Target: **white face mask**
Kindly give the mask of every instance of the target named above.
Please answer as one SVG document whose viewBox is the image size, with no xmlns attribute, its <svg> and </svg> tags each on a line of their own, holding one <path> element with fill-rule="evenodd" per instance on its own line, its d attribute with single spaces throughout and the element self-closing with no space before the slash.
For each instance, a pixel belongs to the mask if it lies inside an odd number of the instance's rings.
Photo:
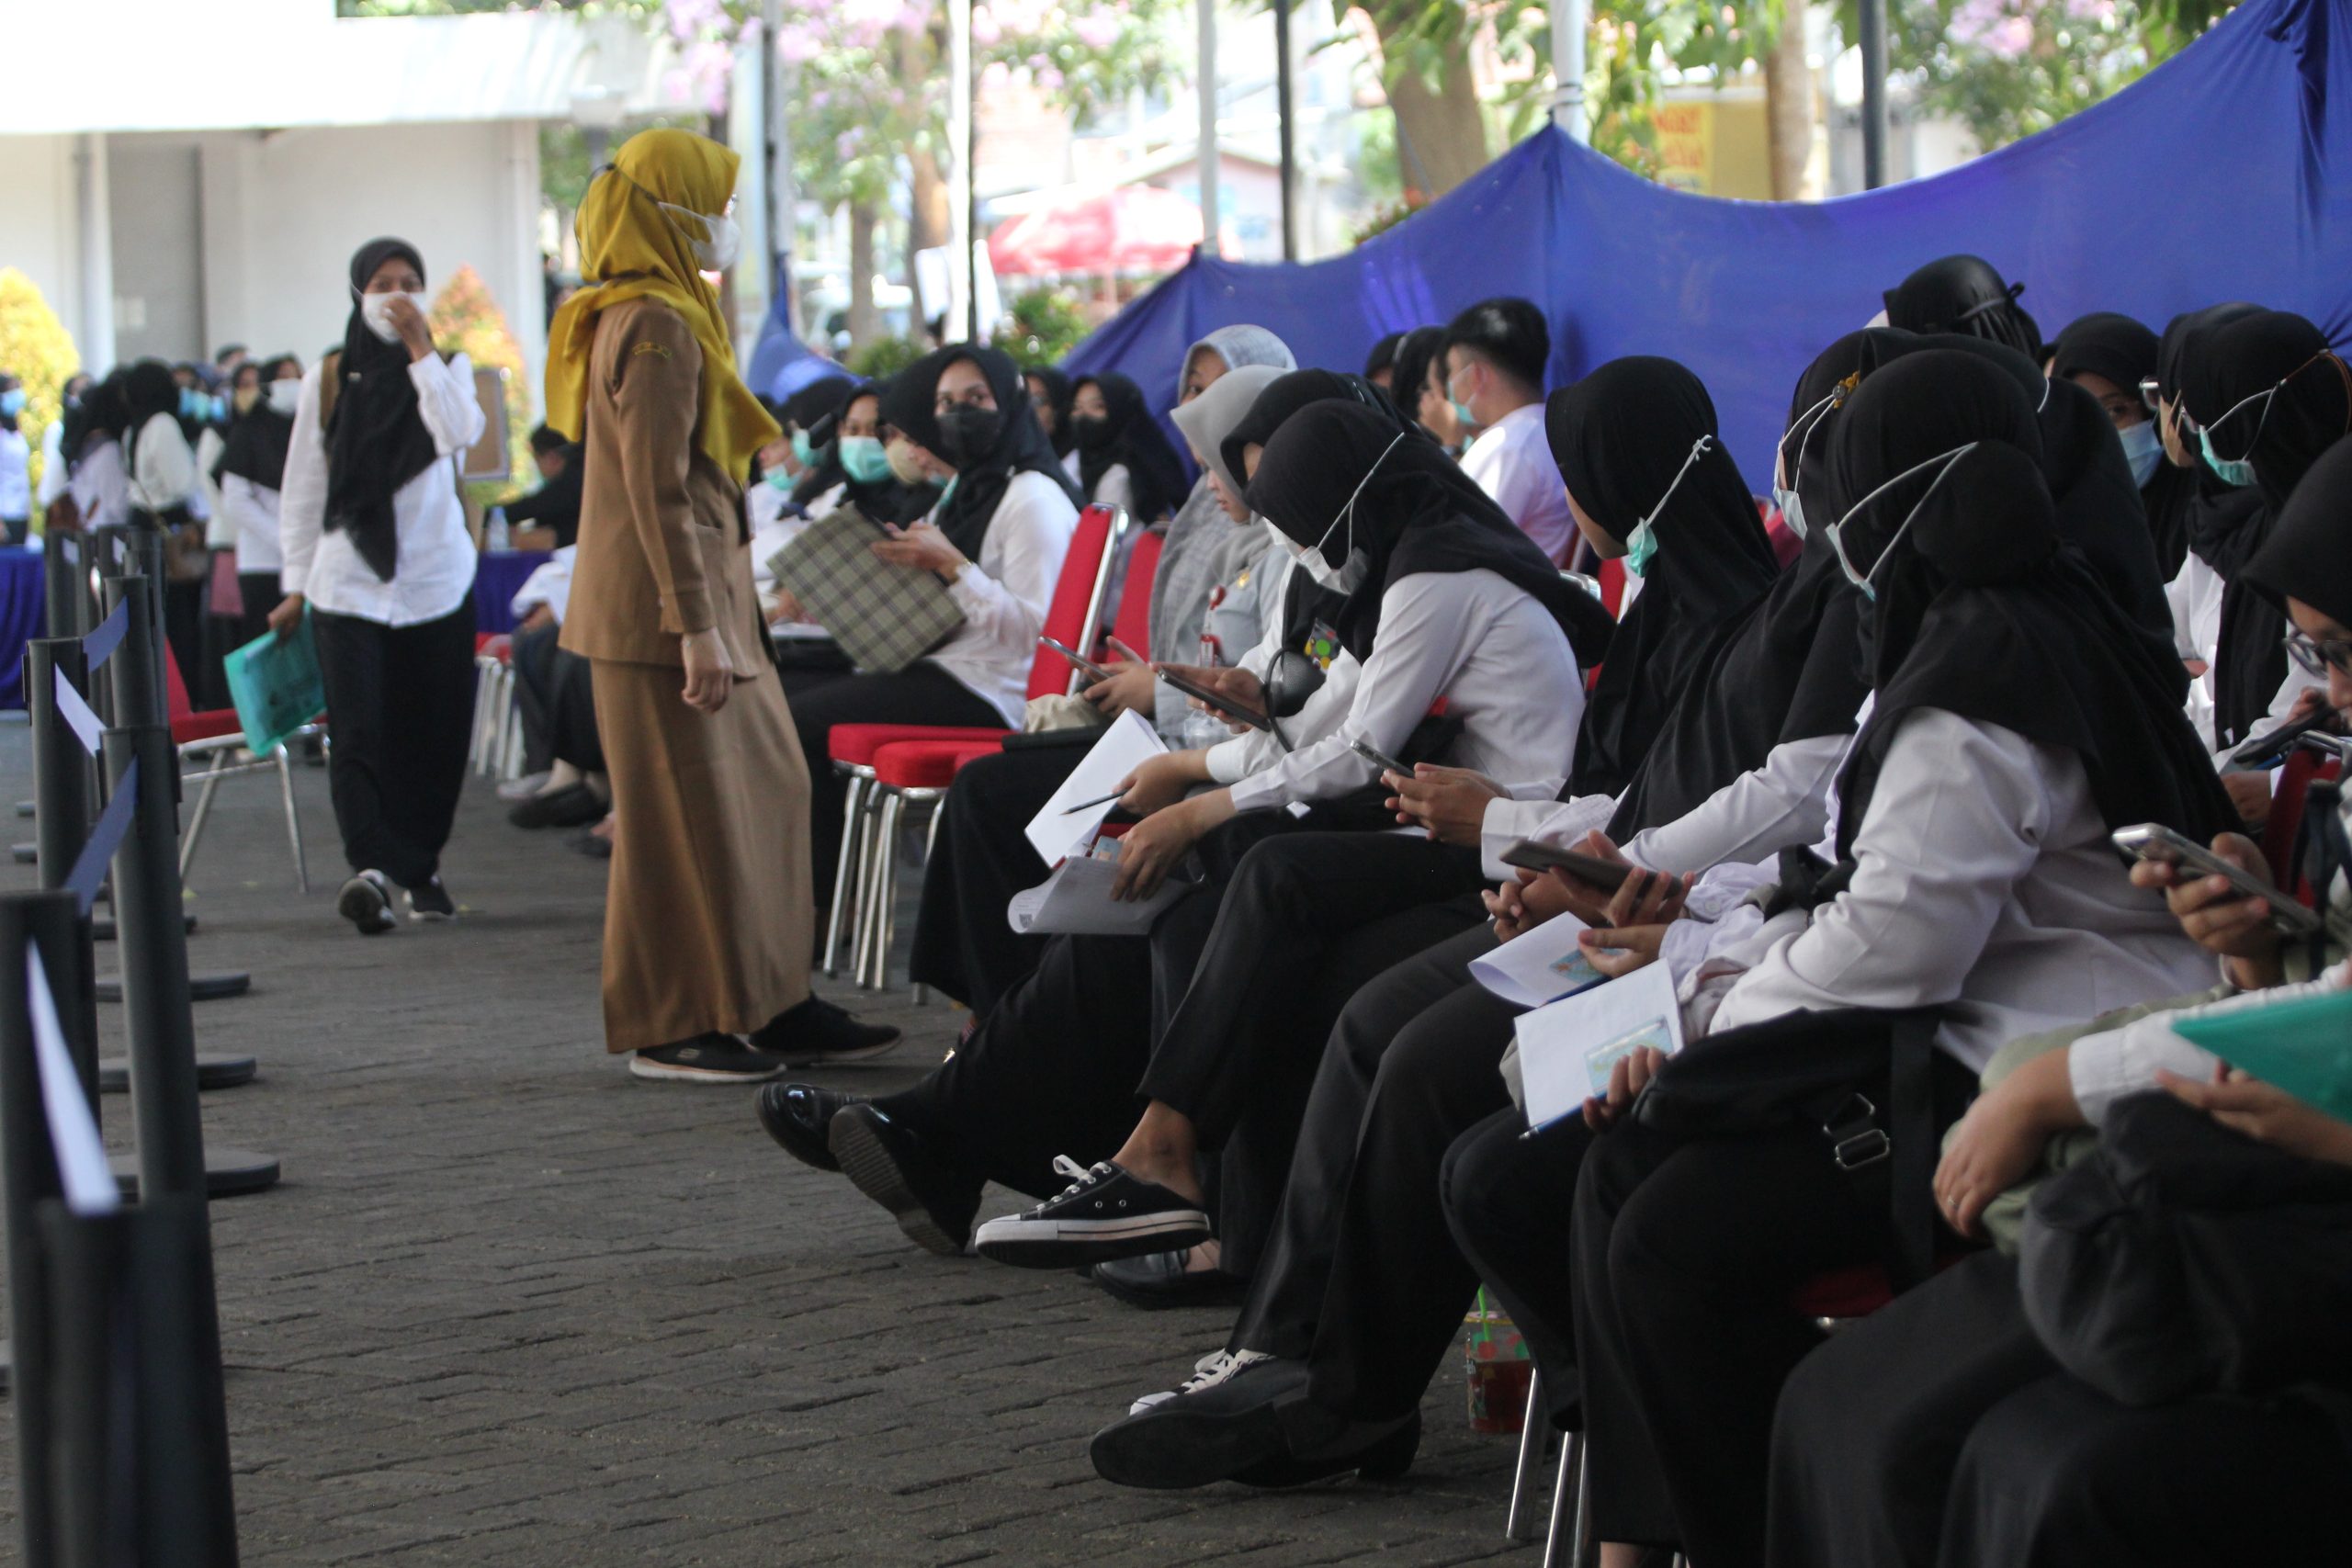
<svg viewBox="0 0 2352 1568">
<path fill-rule="evenodd" d="M 275 412 L 289 418 L 297 412 L 301 387 L 300 379 L 277 379 L 270 382 L 266 389 L 266 399 L 268 406 Z"/>
<path fill-rule="evenodd" d="M 1353 507 L 1358 497 L 1388 455 L 1405 438 L 1402 431 L 1390 442 L 1360 480 L 1341 510 L 1312 547 L 1301 545 L 1285 533 L 1280 536 L 1300 566 L 1321 586 L 1342 594 L 1352 592 L 1369 571 L 1368 558 L 1352 543 Z M 1347 526 L 1347 553 L 1340 566 L 1332 567 L 1324 554 L 1324 547 L 1344 520 Z"/>
<path fill-rule="evenodd" d="M 1791 431 L 1803 426 L 1793 462 L 1787 456 L 1786 434 L 1776 453 L 1773 500 L 1790 531 L 1801 541 L 1808 534 L 1801 498 L 1794 480 L 1813 434 L 1843 394 L 1842 386 L 1799 415 Z"/>
<path fill-rule="evenodd" d="M 740 253 L 741 235 L 740 225 L 730 214 L 707 215 L 668 203 L 658 204 L 687 240 L 700 265 L 707 270 L 723 273 L 734 265 Z"/>
<path fill-rule="evenodd" d="M 1853 504 L 1826 533 L 1845 577 L 1868 600 L 1875 603 L 1876 594 L 1872 581 L 1923 506 L 1958 461 L 1980 443 L 1974 441 L 1916 465 L 1890 478 Z M 1842 538 L 1853 517 L 1880 494 L 1917 474 L 1939 464 L 1939 472 L 1891 536 L 1868 571 L 1860 571 L 1853 565 Z"/>
<path fill-rule="evenodd" d="M 421 313 L 427 312 L 429 298 L 422 293 L 365 293 L 360 298 L 363 319 L 369 329 L 380 339 L 388 343 L 397 342 L 401 334 L 389 315 L 392 300 L 406 298 Z"/>
</svg>

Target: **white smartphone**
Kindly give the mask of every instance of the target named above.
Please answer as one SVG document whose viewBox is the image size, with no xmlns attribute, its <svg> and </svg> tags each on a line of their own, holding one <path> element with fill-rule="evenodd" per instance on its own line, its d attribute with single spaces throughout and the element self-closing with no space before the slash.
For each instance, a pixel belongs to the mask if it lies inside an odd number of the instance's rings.
<svg viewBox="0 0 2352 1568">
<path fill-rule="evenodd" d="M 2200 874 L 2221 874 L 2238 894 L 2263 898 L 2270 906 L 2273 927 L 2290 938 L 2315 935 L 2324 928 L 2320 917 L 2296 900 L 2165 826 L 2150 823 L 2116 830 L 2111 839 L 2119 850 L 2144 860 L 2158 861 Z"/>
</svg>

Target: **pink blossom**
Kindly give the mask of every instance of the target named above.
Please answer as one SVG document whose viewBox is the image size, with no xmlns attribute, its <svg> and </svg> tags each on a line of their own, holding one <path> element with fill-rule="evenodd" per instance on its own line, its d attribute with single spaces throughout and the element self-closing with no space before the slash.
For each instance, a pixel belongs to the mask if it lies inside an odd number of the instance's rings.
<svg viewBox="0 0 2352 1568">
<path fill-rule="evenodd" d="M 1118 39 L 1120 28 L 1116 19 L 1097 12 L 1079 18 L 1072 25 L 1072 31 L 1088 49 L 1099 51 L 1108 50 Z"/>
<path fill-rule="evenodd" d="M 984 49 L 992 47 L 1000 41 L 1002 36 L 1002 29 L 993 17 L 976 7 L 971 18 L 971 38 L 976 46 Z"/>
<path fill-rule="evenodd" d="M 779 58 L 789 63 L 804 63 L 819 57 L 825 51 L 822 43 L 808 27 L 799 24 L 787 23 L 778 30 L 775 48 Z"/>
<path fill-rule="evenodd" d="M 2006 18 L 1988 32 L 1984 40 L 1984 47 L 1996 55 L 2010 59 L 2021 58 L 2030 48 L 2034 39 L 2031 22 L 2021 16 L 2013 16 Z"/>
<path fill-rule="evenodd" d="M 2113 20 L 2115 14 L 2115 0 L 2065 0 L 2065 10 L 2068 17 L 2074 20 L 2093 22 L 2104 25 Z"/>
</svg>

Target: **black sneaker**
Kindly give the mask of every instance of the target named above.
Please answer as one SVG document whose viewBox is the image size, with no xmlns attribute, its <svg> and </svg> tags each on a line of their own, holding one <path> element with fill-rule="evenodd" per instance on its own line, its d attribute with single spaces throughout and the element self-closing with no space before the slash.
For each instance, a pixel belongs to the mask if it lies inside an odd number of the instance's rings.
<svg viewBox="0 0 2352 1568">
<path fill-rule="evenodd" d="M 608 861 L 612 858 L 613 850 L 610 839 L 598 836 L 592 829 L 580 831 L 570 836 L 564 840 L 566 848 L 593 860 Z"/>
<path fill-rule="evenodd" d="M 777 1016 L 746 1037 L 751 1048 L 779 1058 L 788 1066 L 797 1068 L 861 1060 L 880 1055 L 897 1046 L 901 1034 L 896 1027 L 862 1023 L 842 1009 L 814 995 Z"/>
<path fill-rule="evenodd" d="M 1100 1476 L 1116 1484 L 1150 1489 L 1194 1488 L 1280 1464 L 1289 1458 L 1278 1405 L 1303 1398 L 1308 1372 L 1305 1363 L 1246 1352 L 1205 1358 L 1182 1389 L 1137 1403 L 1127 1416 L 1099 1432 L 1090 1443 L 1090 1456 Z"/>
<path fill-rule="evenodd" d="M 775 1077 L 784 1069 L 777 1060 L 746 1049 L 734 1035 L 710 1032 L 688 1041 L 633 1053 L 628 1068 L 632 1076 L 645 1079 L 714 1084 L 759 1082 Z"/>
<path fill-rule="evenodd" d="M 587 828 L 601 820 L 610 807 L 585 785 L 576 784 L 556 791 L 532 795 L 514 807 L 509 813 L 510 823 L 520 829 Z"/>
<path fill-rule="evenodd" d="M 424 886 L 403 890 L 411 922 L 445 921 L 456 919 L 458 910 L 439 877 L 435 875 Z"/>
<path fill-rule="evenodd" d="M 362 935 L 382 934 L 395 929 L 398 922 L 392 912 L 390 885 L 380 872 L 369 870 L 358 872 L 344 885 L 338 896 L 337 913 L 352 923 Z"/>
<path fill-rule="evenodd" d="M 956 1170 L 926 1151 L 920 1137 L 869 1102 L 846 1105 L 831 1119 L 829 1146 L 843 1172 L 862 1192 L 893 1213 L 903 1234 L 927 1250 L 944 1257 L 963 1256 L 984 1185 L 980 1179 Z"/>
<path fill-rule="evenodd" d="M 761 1124 L 777 1145 L 803 1163 L 823 1171 L 838 1173 L 842 1168 L 829 1145 L 830 1127 L 834 1115 L 851 1104 L 864 1103 L 865 1098 L 807 1084 L 765 1083 L 756 1096 L 756 1112 Z"/>
<path fill-rule="evenodd" d="M 990 1221 L 978 1231 L 975 1246 L 982 1257 L 1018 1267 L 1043 1269 L 1075 1268 L 1147 1253 L 1187 1248 L 1211 1239 L 1208 1217 L 1194 1202 L 1157 1183 L 1141 1179 L 1105 1160 L 1088 1169 L 1064 1156 L 1056 1157 L 1055 1170 L 1075 1179 L 1062 1193 L 1017 1214 Z"/>
</svg>

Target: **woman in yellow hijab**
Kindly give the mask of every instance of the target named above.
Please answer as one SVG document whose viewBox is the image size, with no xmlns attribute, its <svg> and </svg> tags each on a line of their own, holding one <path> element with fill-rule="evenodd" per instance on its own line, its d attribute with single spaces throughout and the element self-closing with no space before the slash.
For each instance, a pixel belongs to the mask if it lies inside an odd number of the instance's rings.
<svg viewBox="0 0 2352 1568">
<path fill-rule="evenodd" d="M 729 211 L 738 160 L 728 149 L 684 130 L 639 133 L 593 179 L 577 220 L 586 286 L 560 310 L 550 333 L 548 422 L 583 444 L 583 488 L 577 561 L 560 645 L 588 659 L 616 815 L 602 979 L 607 1045 L 641 1078 L 752 1083 L 793 1066 L 869 1055 L 895 1043 L 897 1031 L 863 1025 L 809 991 L 812 927 L 808 830 L 808 773 L 770 655 L 752 581 L 741 488 L 751 456 L 778 430 L 738 377 L 717 294 L 706 277 L 733 265 L 740 234 Z"/>
</svg>

